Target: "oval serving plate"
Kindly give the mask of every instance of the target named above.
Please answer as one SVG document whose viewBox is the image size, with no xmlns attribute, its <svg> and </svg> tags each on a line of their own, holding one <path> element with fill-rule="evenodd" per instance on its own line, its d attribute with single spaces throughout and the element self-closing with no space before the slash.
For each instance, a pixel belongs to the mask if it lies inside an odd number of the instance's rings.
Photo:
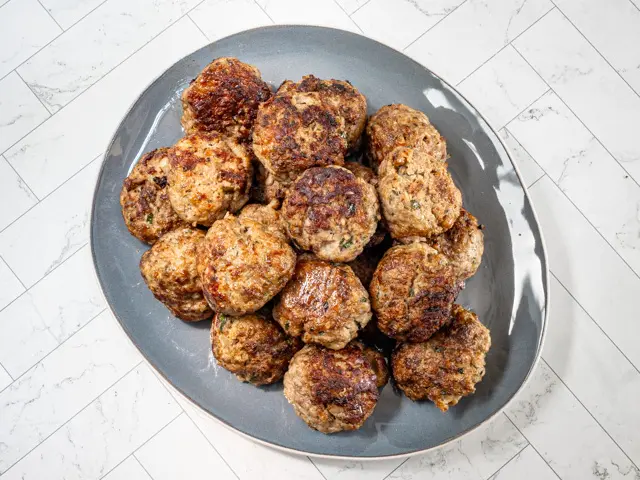
<svg viewBox="0 0 640 480">
<path fill-rule="evenodd" d="M 199 50 L 177 62 L 145 90 L 124 117 L 107 150 L 96 187 L 91 222 L 91 243 L 97 276 L 112 311 L 130 338 L 152 365 L 181 392 L 214 417 L 242 433 L 267 444 L 300 453 L 321 456 L 375 458 L 407 455 L 436 448 L 474 429 L 499 413 L 525 383 L 539 356 L 545 329 L 548 297 L 548 272 L 542 237 L 527 192 L 502 142 L 482 116 L 454 89 L 424 67 L 400 53 L 363 36 L 328 28 L 304 26 L 280 26 L 255 29 L 227 37 Z M 493 345 L 487 356 L 486 374 L 473 396 L 465 398 L 445 415 L 429 402 L 413 402 L 387 385 L 373 414 L 359 431 L 327 435 L 314 431 L 298 418 L 282 394 L 282 384 L 259 388 L 241 382 L 216 364 L 210 350 L 209 321 L 189 325 L 173 317 L 145 286 L 138 269 L 140 257 L 148 247 L 129 234 L 122 220 L 118 197 L 123 180 L 142 153 L 163 146 L 170 146 L 182 136 L 180 93 L 205 65 L 219 56 L 234 56 L 259 68 L 264 79 L 275 88 L 285 79 L 299 80 L 305 74 L 349 80 L 368 98 L 369 114 L 386 104 L 403 103 L 425 112 L 448 142 L 450 172 L 463 193 L 464 205 L 485 225 L 485 251 L 481 268 L 458 297 L 458 302 L 476 312 L 491 331 Z"/>
</svg>

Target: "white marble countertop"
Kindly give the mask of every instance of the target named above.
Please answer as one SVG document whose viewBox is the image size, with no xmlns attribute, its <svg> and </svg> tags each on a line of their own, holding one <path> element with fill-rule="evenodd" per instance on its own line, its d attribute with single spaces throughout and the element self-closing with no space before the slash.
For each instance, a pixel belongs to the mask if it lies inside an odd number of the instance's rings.
<svg viewBox="0 0 640 480">
<path fill-rule="evenodd" d="M 640 451 L 640 321 L 635 300 L 640 287 L 640 0 L 237 0 L 0 0 L 0 473 L 3 479 L 248 479 L 261 478 L 368 479 L 639 479 Z M 406 52 L 455 84 L 494 123 L 514 152 L 538 212 L 547 243 L 551 270 L 551 319 L 542 359 L 526 390 L 495 421 L 442 450 L 408 459 L 366 463 L 312 459 L 284 454 L 253 443 L 217 424 L 174 394 L 144 362 L 108 313 L 94 278 L 87 241 L 90 200 L 103 149 L 125 110 L 146 84 L 180 57 L 211 41 L 243 29 L 274 23 L 314 23 L 361 32 Z"/>
</svg>

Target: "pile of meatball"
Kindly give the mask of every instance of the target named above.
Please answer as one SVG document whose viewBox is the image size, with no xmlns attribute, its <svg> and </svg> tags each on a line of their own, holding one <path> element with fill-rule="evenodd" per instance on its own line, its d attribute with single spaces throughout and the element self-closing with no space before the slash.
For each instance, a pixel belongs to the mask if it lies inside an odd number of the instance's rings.
<svg viewBox="0 0 640 480">
<path fill-rule="evenodd" d="M 124 182 L 120 198 L 125 225 L 136 238 L 152 246 L 141 257 L 140 271 L 151 292 L 178 318 L 190 322 L 211 319 L 211 348 L 218 363 L 243 381 L 262 386 L 284 380 L 284 394 L 299 417 L 314 429 L 326 433 L 358 429 L 372 413 L 391 370 L 395 385 L 412 400 L 430 400 L 443 412 L 474 391 L 485 372 L 485 356 L 490 346 L 490 334 L 474 313 L 453 302 L 466 281 L 478 270 L 483 252 L 483 232 L 475 217 L 462 208 L 462 196 L 448 171 L 446 142 L 424 114 L 405 105 L 386 105 L 368 119 L 366 97 L 347 81 L 318 79 L 310 74 L 297 83 L 286 80 L 274 94 L 257 69 L 234 58 L 218 58 L 206 67 L 182 93 L 184 137 L 168 148 L 160 148 L 142 156 Z"/>
</svg>

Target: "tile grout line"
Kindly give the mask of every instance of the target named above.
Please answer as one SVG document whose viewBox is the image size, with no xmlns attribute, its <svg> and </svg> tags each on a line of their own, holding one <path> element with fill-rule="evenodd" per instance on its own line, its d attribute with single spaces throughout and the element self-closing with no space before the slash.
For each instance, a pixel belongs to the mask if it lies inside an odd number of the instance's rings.
<svg viewBox="0 0 640 480">
<path fill-rule="evenodd" d="M 347 17 L 357 28 L 364 36 L 364 32 L 362 29 L 352 17 L 346 12 L 342 6 L 338 1 L 339 0 L 333 0 L 335 4 L 340 8 Z"/>
<path fill-rule="evenodd" d="M 121 461 L 99 478 L 101 479 L 106 477 L 107 476 L 121 465 L 130 458 L 131 458 L 148 474 L 150 478 L 152 478 L 144 468 L 138 459 L 134 456 L 134 452 L 132 452 Z"/>
<path fill-rule="evenodd" d="M 58 22 L 53 16 L 51 12 L 42 4 L 41 0 L 36 0 L 39 5 L 45 10 L 48 15 L 60 29 L 60 34 L 62 34 L 65 30 Z"/>
<path fill-rule="evenodd" d="M 271 24 L 276 24 L 273 19 L 267 12 L 265 8 L 263 8 L 257 0 L 254 0 L 254 2 L 265 14 L 270 20 L 273 23 Z"/>
<path fill-rule="evenodd" d="M 538 97 L 534 100 L 522 110 L 519 112 L 512 118 L 506 122 L 502 128 L 508 129 L 509 124 L 515 120 L 526 111 L 530 108 L 543 97 L 547 94 L 553 90 L 550 87 Z M 517 143 L 522 147 L 521 141 L 520 143 L 510 130 L 508 131 L 514 139 L 516 139 Z M 538 163 L 534 158 L 535 163 L 543 170 Z M 528 152 L 526 153 L 532 158 L 533 158 Z M 523 146 L 523 150 L 527 151 L 526 150 Z"/>
<path fill-rule="evenodd" d="M 415 43 L 419 40 L 431 30 L 444 20 L 447 18 L 459 8 L 467 2 L 467 0 L 463 0 L 461 3 L 454 8 L 432 25 L 425 31 L 421 34 L 414 40 L 402 49 L 401 51 L 404 52 Z M 417 62 L 420 63 L 422 66 L 422 62 Z"/>
<path fill-rule="evenodd" d="M 350 17 L 356 13 L 358 11 L 369 3 L 370 3 L 371 0 L 366 0 L 363 4 L 359 6 L 350 14 L 349 15 Z"/>
<path fill-rule="evenodd" d="M 407 457 L 409 458 L 404 459 L 401 463 L 382 479 L 382 480 L 386 480 L 394 473 L 399 469 L 406 463 L 407 463 L 410 458 L 413 458 L 411 457 Z"/>
<path fill-rule="evenodd" d="M 27 456 L 70 422 L 77 416 L 84 411 L 97 399 L 105 393 L 126 376 L 137 368 L 144 360 L 140 360 L 138 363 L 111 384 L 101 392 L 90 400 L 88 403 L 52 432 L 44 438 L 40 440 L 38 444 L 33 447 L 18 459 L 6 470 L 1 474 L 4 475 L 13 468 Z"/>
<path fill-rule="evenodd" d="M 518 456 L 528 447 L 531 445 L 525 436 L 526 445 L 510 458 L 508 459 L 506 463 L 505 463 L 490 475 L 486 478 L 490 480 L 496 475 L 504 468 L 510 463 Z"/>
<path fill-rule="evenodd" d="M 30 208 L 34 207 L 34 206 L 40 202 L 40 199 L 33 191 L 29 186 L 22 176 L 18 173 L 14 166 L 6 159 L 3 154 L 0 154 L 0 158 L 1 156 L 7 164 L 13 171 L 15 173 L 19 180 L 36 199 L 37 200 L 36 204 L 32 205 Z M 0 232 L 4 230 L 5 226 L 4 228 L 0 229 Z M 25 213 L 27 212 L 22 212 Z"/>
<path fill-rule="evenodd" d="M 633 6 L 640 11 L 640 6 L 636 5 L 632 0 L 629 0 L 629 1 L 632 5 Z"/>
<path fill-rule="evenodd" d="M 0 368 L 2 368 L 9 377 L 11 380 L 11 382 L 5 387 L 4 388 L 0 389 L 0 393 L 10 386 L 15 382 L 15 379 L 2 363 L 0 361 Z"/>
<path fill-rule="evenodd" d="M 580 404 L 596 423 L 605 433 L 624 455 L 635 469 L 636 473 L 640 474 L 640 470 L 635 463 L 629 456 L 626 452 L 616 441 L 612 436 L 603 426 L 599 421 L 588 408 L 584 405 L 580 399 L 569 387 L 562 378 L 549 364 L 542 355 L 540 358 L 545 364 L 557 377 L 560 381 L 567 389 L 576 400 Z"/>
<path fill-rule="evenodd" d="M 526 151 L 522 145 L 508 128 L 505 126 L 498 131 L 502 130 L 506 131 L 513 140 L 529 157 L 534 164 L 539 168 L 542 173 L 540 176 L 529 185 L 527 185 L 528 190 L 530 188 L 542 178 L 546 173 L 544 170 L 530 154 Z M 526 108 L 528 108 L 532 105 L 530 105 Z M 520 112 L 519 116 L 523 112 Z M 506 146 L 506 141 L 505 144 Z"/>
<path fill-rule="evenodd" d="M 609 61 L 593 44 L 587 37 L 573 22 L 562 10 L 555 2 L 555 0 L 550 0 L 555 6 L 562 15 L 565 18 L 596 52 L 615 72 L 624 82 L 636 95 L 640 97 L 640 93 L 633 87 L 627 81 L 622 75 L 617 68 L 614 67 Z"/>
<path fill-rule="evenodd" d="M 211 42 L 210 38 L 205 33 L 198 25 L 193 19 L 190 14 L 192 12 L 190 12 L 186 15 L 191 22 L 195 27 L 204 37 L 207 41 Z"/>
<path fill-rule="evenodd" d="M 533 182 L 528 186 L 527 185 L 527 189 L 529 189 L 531 188 L 537 183 L 545 177 L 548 176 L 544 170 L 543 171 L 543 175 Z"/>
<path fill-rule="evenodd" d="M 633 369 L 635 369 L 640 376 L 640 370 L 627 356 L 617 344 L 611 338 L 606 332 L 586 309 L 582 305 L 574 296 L 572 293 L 553 272 L 550 268 L 551 274 L 567 293 L 576 303 L 579 307 L 589 318 L 594 324 L 619 352 L 629 363 Z"/>
<path fill-rule="evenodd" d="M 550 89 L 567 108 L 576 118 L 585 129 L 590 133 L 600 146 L 602 146 L 623 170 L 627 174 L 630 179 L 640 187 L 640 183 L 630 174 L 624 166 L 617 158 L 592 131 L 584 122 L 564 100 L 561 95 L 556 92 L 552 86 L 545 81 L 546 84 L 549 85 Z M 514 44 L 513 46 L 516 51 L 535 72 L 540 76 L 538 72 L 518 49 Z"/>
<path fill-rule="evenodd" d="M 1 261 L 6 265 L 9 270 L 19 282 L 24 289 L 25 290 L 19 294 L 17 298 L 21 297 L 28 289 L 21 279 L 18 276 L 5 259 L 0 254 L 0 261 Z M 5 309 L 8 306 L 16 300 L 14 299 L 8 304 L 0 310 L 1 311 Z"/>
<path fill-rule="evenodd" d="M 312 459 L 308 456 L 306 456 L 306 457 L 313 466 L 316 469 L 323 479 L 328 480 L 327 478 L 322 472 Z"/>
<path fill-rule="evenodd" d="M 27 83 L 20 73 L 19 73 L 16 68 L 14 71 L 16 74 L 24 84 L 35 97 L 47 112 L 49 114 L 48 117 L 43 120 L 38 126 L 45 122 L 47 120 L 52 117 L 55 112 L 53 112 L 43 103 L 42 99 L 38 96 L 29 83 Z"/>
</svg>

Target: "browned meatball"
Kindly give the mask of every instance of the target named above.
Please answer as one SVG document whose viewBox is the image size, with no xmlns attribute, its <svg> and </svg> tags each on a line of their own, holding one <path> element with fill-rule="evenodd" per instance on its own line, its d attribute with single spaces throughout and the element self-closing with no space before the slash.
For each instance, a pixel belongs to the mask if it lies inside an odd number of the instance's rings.
<svg viewBox="0 0 640 480">
<path fill-rule="evenodd" d="M 211 338 L 213 354 L 220 365 L 234 374 L 241 380 L 258 385 L 262 385 L 274 383 L 282 379 L 292 357 L 303 346 L 300 341 L 285 334 L 276 322 L 264 312 L 260 312 L 236 317 L 217 313 L 211 325 Z"/>
<path fill-rule="evenodd" d="M 332 349 L 341 349 L 357 336 L 358 330 L 368 323 L 371 318 L 371 308 L 367 292 L 349 266 L 336 264 L 305 256 L 299 259 L 293 277 L 283 290 L 273 310 L 274 318 L 289 335 L 302 338 L 305 343 L 317 343 Z"/>
<path fill-rule="evenodd" d="M 252 198 L 259 203 L 270 203 L 277 200 L 279 204 L 284 199 L 288 186 L 279 181 L 258 162 L 256 162 L 258 166 L 254 165 L 254 169 L 256 173 L 254 185 L 253 184 Z"/>
<path fill-rule="evenodd" d="M 147 251 L 143 254 L 140 263 L 140 269 L 145 282 L 156 298 L 160 301 L 177 317 L 186 321 L 197 321 L 209 318 L 213 313 L 204 298 L 196 264 L 197 252 L 205 237 L 205 233 L 197 229 L 185 228 L 179 228 L 164 235 Z"/>
<path fill-rule="evenodd" d="M 444 233 L 432 238 L 429 243 L 435 249 L 447 257 L 456 271 L 457 275 L 464 280 L 474 275 L 480 265 L 484 247 L 482 228 L 475 217 L 463 208 L 453 227 Z"/>
<path fill-rule="evenodd" d="M 261 79 L 259 70 L 255 67 L 244 63 L 235 58 L 223 57 L 215 60 L 207 66 L 191 83 L 184 91 L 182 95 L 183 112 L 182 125 L 187 134 L 202 132 L 216 132 L 243 140 L 249 138 L 257 113 L 259 105 L 271 97 L 270 87 Z"/>
<path fill-rule="evenodd" d="M 372 305 L 377 318 L 379 328 L 385 335 L 402 341 L 421 342 L 426 340 L 449 320 L 452 305 L 461 287 L 461 282 L 455 275 L 452 267 L 446 258 L 424 243 L 414 243 L 406 245 L 398 245 L 387 251 L 378 265 L 369 288 Z"/>
<path fill-rule="evenodd" d="M 350 162 L 345 162 L 344 167 L 353 173 L 356 177 L 360 178 L 366 182 L 369 183 L 375 187 L 378 183 L 377 177 L 373 170 L 368 167 L 357 162 L 349 161 Z"/>
<path fill-rule="evenodd" d="M 278 94 L 260 106 L 253 136 L 253 149 L 259 160 L 278 181 L 289 184 L 306 169 L 315 166 L 342 165 L 347 147 L 345 121 L 336 111 L 325 103 L 318 92 L 295 92 Z"/>
<path fill-rule="evenodd" d="M 360 342 L 355 342 L 353 343 L 362 345 L 363 352 L 373 369 L 376 375 L 377 385 L 378 389 L 384 387 L 388 382 L 390 377 L 386 359 L 383 353 L 372 347 L 365 345 Z"/>
<path fill-rule="evenodd" d="M 123 183 L 120 199 L 124 221 L 130 233 L 143 242 L 153 244 L 164 234 L 176 228 L 186 225 L 173 209 L 169 200 L 167 185 L 167 177 L 169 169 L 169 162 L 166 148 L 161 148 L 145 154 L 138 162 Z"/>
<path fill-rule="evenodd" d="M 296 255 L 292 248 L 283 240 L 265 231 L 259 223 L 248 219 L 240 220 L 228 214 L 226 218 L 216 221 L 208 231 L 204 242 L 199 252 L 198 265 L 205 297 L 211 306 L 216 312 L 232 315 L 241 315 L 254 312 L 261 308 L 279 292 L 292 277 L 296 261 Z"/>
<path fill-rule="evenodd" d="M 373 412 L 379 396 L 376 373 L 359 346 L 350 345 L 340 350 L 332 350 L 314 345 L 307 345 L 294 356 L 284 377 L 284 394 L 298 416 L 312 428 L 324 433 L 333 433 L 341 431 L 358 429 Z"/>
<path fill-rule="evenodd" d="M 378 201 L 374 187 L 342 167 L 332 166 L 312 168 L 304 172 L 289 189 L 283 203 L 282 214 L 289 235 L 301 249 L 313 251 L 319 258 L 343 262 L 351 261 L 359 255 L 376 230 L 379 213 Z"/>
<path fill-rule="evenodd" d="M 367 154 L 373 168 L 377 169 L 380 164 L 393 149 L 402 146 L 412 148 L 419 146 L 424 149 L 433 157 L 438 160 L 445 161 L 447 157 L 445 140 L 430 122 L 426 114 L 401 104 L 394 104 L 383 107 L 370 118 L 366 131 L 368 143 Z"/>
<path fill-rule="evenodd" d="M 385 220 L 392 237 L 398 239 L 409 237 L 428 237 L 439 234 L 451 228 L 459 215 L 462 204 L 461 193 L 454 183 L 447 169 L 447 164 L 436 159 L 423 150 L 401 147 L 394 150 L 380 165 L 378 191 Z"/>
<path fill-rule="evenodd" d="M 245 148 L 233 139 L 215 134 L 194 134 L 180 139 L 169 151 L 171 168 L 169 174 L 169 198 L 176 213 L 188 223 L 209 226 L 216 220 L 223 217 L 227 212 L 236 212 L 248 201 L 251 187 L 252 171 L 251 161 Z"/>
<path fill-rule="evenodd" d="M 267 232 L 272 234 L 285 241 L 288 241 L 285 224 L 277 207 L 279 206 L 279 202 L 276 200 L 267 205 L 255 204 L 246 205 L 240 212 L 238 216 L 239 220 L 247 219 L 255 221 L 261 225 Z"/>
<path fill-rule="evenodd" d="M 393 352 L 392 359 L 393 375 L 399 388 L 412 400 L 432 400 L 440 410 L 447 411 L 449 407 L 456 405 L 463 396 L 467 396 L 475 392 L 475 386 L 483 378 L 485 371 L 485 356 L 491 346 L 490 331 L 479 322 L 477 316 L 456 304 L 452 311 L 452 322 L 424 343 L 403 343 Z"/>
<path fill-rule="evenodd" d="M 297 92 L 318 92 L 324 102 L 336 109 L 339 114 L 345 119 L 348 147 L 352 149 L 358 146 L 367 118 L 367 98 L 348 82 L 334 79 L 323 80 L 311 75 L 306 75 L 298 84 L 286 80 L 279 89 L 277 93 L 286 92 L 290 93 Z"/>
</svg>

